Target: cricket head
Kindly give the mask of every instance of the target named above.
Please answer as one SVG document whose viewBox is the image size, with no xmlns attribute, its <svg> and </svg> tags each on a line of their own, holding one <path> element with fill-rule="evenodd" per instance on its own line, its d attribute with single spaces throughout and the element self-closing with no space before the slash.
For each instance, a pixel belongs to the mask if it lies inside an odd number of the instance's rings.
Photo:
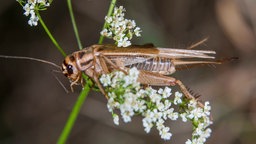
<svg viewBox="0 0 256 144">
<path fill-rule="evenodd" d="M 62 64 L 62 72 L 72 83 L 77 84 L 81 78 L 81 71 L 78 70 L 75 58 L 73 55 L 67 55 Z"/>
</svg>

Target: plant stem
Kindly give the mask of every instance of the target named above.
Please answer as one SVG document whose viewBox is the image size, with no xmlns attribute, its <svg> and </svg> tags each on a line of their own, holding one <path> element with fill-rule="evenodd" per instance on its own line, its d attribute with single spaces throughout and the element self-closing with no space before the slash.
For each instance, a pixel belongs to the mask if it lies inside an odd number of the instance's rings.
<svg viewBox="0 0 256 144">
<path fill-rule="evenodd" d="M 85 100 L 86 99 L 92 85 L 92 81 L 84 74 L 82 75 L 86 82 L 84 88 L 80 94 L 73 108 L 71 113 L 59 138 L 57 144 L 65 144 L 68 137 L 76 120 L 82 106 Z M 82 49 L 82 47 L 75 21 L 71 4 L 71 0 L 67 0 L 70 14 L 73 26 L 73 27 L 76 37 L 79 47 L 79 49 Z M 112 0 L 112 2 L 111 2 L 107 16 L 109 16 L 111 15 L 115 5 L 116 1 L 117 0 Z M 102 44 L 104 38 L 105 37 L 101 36 L 98 43 L 101 44 Z M 106 23 L 105 21 L 103 28 L 103 30 L 106 26 Z"/>
<path fill-rule="evenodd" d="M 84 88 L 80 94 L 77 101 L 76 102 L 69 117 L 61 134 L 58 140 L 57 144 L 65 144 L 68 137 L 75 122 L 75 120 L 76 120 L 82 106 L 87 96 L 89 91 L 90 91 L 90 85 L 88 82 L 84 87 Z"/>
<path fill-rule="evenodd" d="M 37 10 L 36 13 L 37 17 L 38 15 L 39 20 L 45 31 L 53 43 L 59 51 L 65 58 L 66 54 L 64 51 L 57 42 L 53 36 L 44 22 L 41 17 L 39 12 Z"/>
<path fill-rule="evenodd" d="M 115 6 L 116 0 L 112 0 L 110 4 L 109 9 L 107 15 L 107 16 L 111 16 L 112 13 Z M 99 39 L 98 44 L 102 44 L 103 40 L 104 40 L 104 36 L 101 35 Z M 107 23 L 105 20 L 102 30 L 104 30 L 106 27 Z"/>
<path fill-rule="evenodd" d="M 72 6 L 71 0 L 67 0 L 68 7 L 71 19 L 71 20 L 73 27 L 74 32 L 76 37 L 79 49 L 81 50 L 83 47 L 81 43 L 81 41 L 79 35 L 79 34 L 76 23 L 73 11 Z"/>
</svg>

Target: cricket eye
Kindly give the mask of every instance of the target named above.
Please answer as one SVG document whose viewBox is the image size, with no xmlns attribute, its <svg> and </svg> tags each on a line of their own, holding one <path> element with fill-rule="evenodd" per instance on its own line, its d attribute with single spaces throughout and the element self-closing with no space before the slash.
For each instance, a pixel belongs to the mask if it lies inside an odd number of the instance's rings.
<svg viewBox="0 0 256 144">
<path fill-rule="evenodd" d="M 71 65 L 67 65 L 67 71 L 69 75 L 72 74 L 73 74 L 73 66 Z"/>
</svg>

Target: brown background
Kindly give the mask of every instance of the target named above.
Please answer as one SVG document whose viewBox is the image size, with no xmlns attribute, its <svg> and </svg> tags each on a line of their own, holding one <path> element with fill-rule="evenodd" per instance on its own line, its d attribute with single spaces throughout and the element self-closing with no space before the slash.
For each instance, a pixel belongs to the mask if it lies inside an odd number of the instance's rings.
<svg viewBox="0 0 256 144">
<path fill-rule="evenodd" d="M 240 144 L 253 144 L 256 140 L 256 55 L 255 39 L 256 25 L 256 1 L 249 0 L 148 0 L 119 0 L 117 5 L 123 5 L 127 10 L 127 18 L 135 19 L 137 23 L 143 30 L 142 37 L 133 41 L 137 44 L 152 43 L 158 46 L 167 47 L 184 48 L 208 36 L 209 38 L 205 45 L 201 45 L 198 49 L 208 49 L 215 50 L 220 58 L 224 57 L 237 56 L 241 59 L 238 61 L 216 66 L 216 68 L 204 67 L 178 72 L 174 76 L 180 79 L 188 86 L 196 92 L 202 95 L 201 100 L 210 100 L 212 107 L 212 115 L 215 122 L 212 126 L 213 132 L 207 143 Z M 55 79 L 51 72 L 55 68 L 41 63 L 23 60 L 0 59 L 0 144 L 52 144 L 56 142 L 80 91 L 80 87 L 76 87 L 76 92 L 67 94 Z M 132 122 L 127 124 L 121 123 L 119 127 L 113 124 L 111 116 L 106 107 L 106 99 L 99 93 L 90 93 L 75 124 L 74 128 L 67 143 L 78 144 L 116 144 L 143 144 L 172 143 L 183 144 L 191 135 L 190 123 L 185 125 L 180 122 L 169 122 L 173 135 L 172 141 L 163 142 L 160 138 L 155 128 L 147 135 L 143 130 L 141 117 L 133 118 Z M 23 15 L 23 11 L 16 1 L 2 0 L 0 7 L 0 54 L 26 56 L 44 59 L 60 64 L 64 59 L 53 45 L 40 25 L 36 27 L 30 27 L 27 23 L 28 18 Z M 87 46 L 97 43 L 110 0 L 73 0 L 73 7 L 77 21 L 83 45 Z M 78 49 L 67 9 L 66 2 L 55 0 L 49 9 L 41 13 L 44 20 L 62 47 L 68 54 Z M 69 82 L 60 74 L 56 74 L 68 88 Z"/>
</svg>

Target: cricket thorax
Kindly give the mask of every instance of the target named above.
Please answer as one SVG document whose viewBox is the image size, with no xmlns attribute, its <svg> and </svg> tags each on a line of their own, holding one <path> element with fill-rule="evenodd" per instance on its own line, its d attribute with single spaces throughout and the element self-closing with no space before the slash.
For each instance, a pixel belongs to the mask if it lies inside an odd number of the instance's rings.
<svg viewBox="0 0 256 144">
<path fill-rule="evenodd" d="M 93 63 L 93 53 L 91 51 L 85 50 L 80 50 L 82 51 L 78 51 L 74 53 L 73 54 L 76 59 L 76 63 L 77 67 L 80 71 L 85 71 L 90 68 L 92 67 Z"/>
</svg>

